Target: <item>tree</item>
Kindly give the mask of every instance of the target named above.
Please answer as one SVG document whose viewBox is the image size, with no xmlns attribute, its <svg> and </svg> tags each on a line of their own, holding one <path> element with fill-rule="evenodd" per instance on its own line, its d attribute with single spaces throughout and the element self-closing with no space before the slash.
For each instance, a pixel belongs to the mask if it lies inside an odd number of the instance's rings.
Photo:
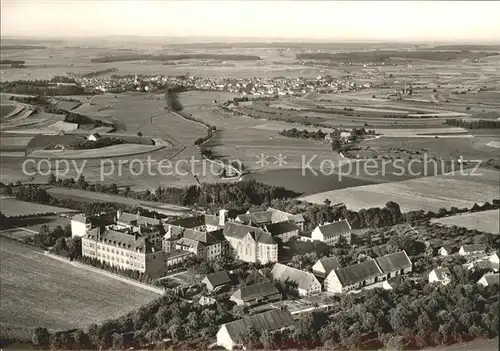
<svg viewBox="0 0 500 351">
<path fill-rule="evenodd" d="M 52 172 L 49 176 L 48 180 L 48 184 L 51 185 L 53 185 L 57 183 L 57 179 L 55 175 Z"/>
<path fill-rule="evenodd" d="M 66 253 L 68 249 L 67 244 L 66 246 L 66 241 L 63 237 L 59 237 L 56 241 L 54 247 L 54 252 L 56 252 L 58 254 Z"/>
<path fill-rule="evenodd" d="M 330 206 L 331 204 L 331 202 L 328 198 L 324 200 L 324 204 L 327 206 Z"/>
<path fill-rule="evenodd" d="M 270 349 L 274 348 L 276 340 L 275 338 L 275 334 L 272 332 L 268 330 L 264 330 L 261 334 L 259 340 L 265 349 Z"/>
<path fill-rule="evenodd" d="M 254 349 L 258 343 L 260 339 L 260 335 L 258 331 L 252 326 L 249 327 L 244 329 L 240 332 L 239 337 L 238 339 L 239 343 L 243 344 L 246 348 Z"/>
<path fill-rule="evenodd" d="M 140 132 L 137 132 L 137 136 L 142 137 L 143 136 L 142 132 L 138 131 Z"/>
<path fill-rule="evenodd" d="M 332 139 L 331 145 L 332 147 L 332 151 L 338 151 L 340 150 L 342 145 L 341 144 L 340 140 L 336 139 L 335 139 L 333 141 Z"/>
<path fill-rule="evenodd" d="M 32 341 L 33 345 L 43 347 L 48 345 L 49 343 L 50 338 L 50 334 L 46 327 L 39 327 L 35 329 L 32 337 Z"/>
</svg>

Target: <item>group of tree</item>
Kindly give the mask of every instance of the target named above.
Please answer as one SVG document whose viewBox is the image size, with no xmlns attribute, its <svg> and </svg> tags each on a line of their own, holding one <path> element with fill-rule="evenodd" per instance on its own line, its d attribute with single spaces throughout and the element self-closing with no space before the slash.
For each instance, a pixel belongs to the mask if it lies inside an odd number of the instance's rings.
<svg viewBox="0 0 500 351">
<path fill-rule="evenodd" d="M 99 138 L 95 141 L 91 141 L 87 139 L 81 139 L 75 143 L 71 144 L 71 148 L 76 149 L 90 149 L 101 148 L 109 146 L 123 144 L 124 140 L 120 138 L 110 137 L 102 137 L 100 138 Z"/>
<path fill-rule="evenodd" d="M 65 349 L 109 349 L 118 350 L 133 347 L 140 348 L 144 345 L 151 343 L 160 343 L 164 339 L 169 339 L 178 348 L 185 348 L 190 341 L 202 349 L 206 349 L 210 340 L 214 337 L 220 325 L 233 320 L 229 307 L 225 304 L 220 302 L 210 306 L 203 306 L 196 304 L 190 304 L 181 300 L 177 294 L 171 292 L 117 319 L 111 319 L 99 324 L 93 324 L 83 330 L 79 329 L 63 332 L 51 332 L 44 328 L 36 328 L 33 334 L 32 341 L 33 345 L 40 348 Z"/>
<path fill-rule="evenodd" d="M 311 132 L 305 129 L 303 130 L 299 130 L 296 128 L 292 128 L 290 129 L 286 129 L 280 132 L 280 135 L 293 138 L 300 138 L 307 139 L 320 140 L 324 140 L 326 135 L 321 129 L 317 131 L 313 131 Z"/>
<path fill-rule="evenodd" d="M 85 94 L 85 90 L 83 87 L 76 85 L 58 85 L 57 83 L 46 80 L 36 80 L 34 81 L 20 81 L 4 82 L 0 83 L 0 92 L 5 93 L 29 95 L 51 96 L 60 95 L 81 95 Z"/>
<path fill-rule="evenodd" d="M 168 187 L 166 188 L 158 187 L 154 193 L 149 191 L 141 192 L 136 192 L 127 187 L 120 189 L 116 183 L 112 183 L 108 185 L 99 183 L 91 184 L 87 182 L 83 175 L 76 180 L 72 178 L 58 179 L 51 173 L 49 180 L 49 185 L 57 185 L 65 187 L 125 196 L 142 200 L 154 201 L 185 206 L 212 208 L 220 209 L 225 208 L 229 210 L 244 211 L 253 205 L 269 204 L 274 199 L 286 199 L 295 197 L 299 195 L 282 187 L 268 185 L 252 180 L 243 181 L 236 183 L 209 183 L 180 188 L 174 187 Z M 23 191 L 19 196 L 28 198 L 32 198 L 34 202 L 45 203 L 49 201 L 50 195 L 45 191 L 38 187 L 33 188 L 29 188 L 30 194 L 25 196 Z"/>
<path fill-rule="evenodd" d="M 455 119 L 446 119 L 445 123 L 448 125 L 458 127 L 469 129 L 496 129 L 500 128 L 500 120 L 477 120 Z"/>
</svg>

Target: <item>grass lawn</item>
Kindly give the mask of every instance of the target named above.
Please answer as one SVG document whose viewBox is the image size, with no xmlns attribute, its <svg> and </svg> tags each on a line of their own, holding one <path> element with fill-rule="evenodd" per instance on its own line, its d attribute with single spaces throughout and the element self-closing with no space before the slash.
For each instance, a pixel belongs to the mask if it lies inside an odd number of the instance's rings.
<svg viewBox="0 0 500 351">
<path fill-rule="evenodd" d="M 0 323 L 2 331 L 7 326 L 29 327 L 44 326 L 53 329 L 61 329 L 80 328 L 93 323 L 97 323 L 109 318 L 116 318 L 158 297 L 157 294 L 108 277 L 67 264 L 43 255 L 32 247 L 4 238 L 0 238 L 0 279 L 1 298 L 0 303 Z"/>
</svg>

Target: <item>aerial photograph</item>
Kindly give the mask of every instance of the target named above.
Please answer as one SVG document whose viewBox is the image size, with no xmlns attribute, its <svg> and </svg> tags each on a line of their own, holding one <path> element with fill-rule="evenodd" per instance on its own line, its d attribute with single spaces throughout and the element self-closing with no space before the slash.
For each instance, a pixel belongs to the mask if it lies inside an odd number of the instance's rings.
<svg viewBox="0 0 500 351">
<path fill-rule="evenodd" d="M 0 350 L 411 350 L 450 351 L 499 350 L 500 280 L 500 1 L 463 1 L 107 0 L 2 0 L 0 54 Z"/>
</svg>

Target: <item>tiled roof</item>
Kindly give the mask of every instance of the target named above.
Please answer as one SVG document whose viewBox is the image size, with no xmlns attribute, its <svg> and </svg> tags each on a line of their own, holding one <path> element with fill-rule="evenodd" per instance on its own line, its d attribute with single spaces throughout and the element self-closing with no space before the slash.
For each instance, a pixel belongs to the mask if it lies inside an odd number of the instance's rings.
<svg viewBox="0 0 500 351">
<path fill-rule="evenodd" d="M 241 332 L 250 328 L 253 328 L 259 332 L 266 330 L 273 331 L 288 327 L 294 325 L 294 320 L 289 310 L 275 309 L 270 311 L 258 314 L 242 319 L 231 322 L 224 325 L 229 335 L 233 341 L 237 341 Z"/>
<path fill-rule="evenodd" d="M 298 231 L 299 227 L 292 221 L 286 221 L 282 222 L 274 223 L 266 225 L 267 230 L 273 235 L 278 235 L 294 231 Z"/>
<path fill-rule="evenodd" d="M 168 259 L 173 259 L 182 256 L 193 255 L 193 253 L 189 251 L 181 250 L 171 250 L 173 251 L 165 252 L 165 257 L 168 261 Z"/>
<path fill-rule="evenodd" d="M 336 270 L 335 271 L 340 281 L 343 286 L 350 286 L 361 282 L 368 279 L 376 277 L 382 275 L 381 271 L 375 260 L 371 259 L 370 260 Z"/>
<path fill-rule="evenodd" d="M 350 232 L 351 228 L 347 220 L 344 219 L 339 221 L 319 226 L 318 227 L 324 237 L 332 237 L 340 235 L 342 233 Z"/>
<path fill-rule="evenodd" d="M 323 258 L 317 261 L 320 262 L 323 267 L 325 271 L 326 276 L 327 275 L 333 270 L 338 269 L 340 268 L 340 264 L 337 258 L 338 257 L 333 256 L 331 257 Z"/>
<path fill-rule="evenodd" d="M 85 215 L 81 214 L 78 214 L 74 216 L 70 219 L 72 220 L 80 223 L 86 224 L 84 223 L 87 223 L 87 217 Z"/>
<path fill-rule="evenodd" d="M 500 284 L 499 272 L 494 274 L 485 274 L 483 277 L 486 281 L 488 285 L 489 286 L 496 285 Z"/>
<path fill-rule="evenodd" d="M 117 222 L 126 223 L 131 225 L 134 224 L 138 226 L 143 225 L 159 225 L 160 223 L 159 219 L 152 218 L 139 215 L 126 212 L 121 212 L 117 218 Z"/>
<path fill-rule="evenodd" d="M 226 271 L 221 271 L 213 273 L 207 275 L 203 280 L 207 280 L 215 289 L 215 287 L 231 283 L 231 279 Z"/>
<path fill-rule="evenodd" d="M 264 282 L 244 287 L 237 290 L 232 296 L 243 301 L 248 301 L 256 299 L 264 298 L 268 296 L 274 295 L 279 293 L 278 289 L 270 282 Z"/>
<path fill-rule="evenodd" d="M 99 234 L 99 228 L 95 228 L 86 235 L 87 238 L 99 241 L 100 242 L 120 248 L 137 251 L 143 253 L 149 253 L 153 251 L 152 245 L 143 237 L 137 237 L 133 234 L 125 233 L 109 229 L 105 229 L 102 233 Z"/>
<path fill-rule="evenodd" d="M 252 237 L 256 242 L 266 244 L 276 244 L 276 243 L 271 234 L 266 232 L 259 228 L 232 222 L 226 222 L 223 233 L 225 237 L 235 238 L 238 239 L 243 239 L 249 232 L 252 236 Z"/>
<path fill-rule="evenodd" d="M 180 218 L 172 222 L 170 222 L 170 224 L 185 228 L 193 228 L 205 225 L 205 218 L 204 214 L 199 216 L 195 216 L 183 218 Z"/>
<path fill-rule="evenodd" d="M 399 252 L 393 253 L 377 258 L 376 261 L 383 273 L 386 274 L 394 272 L 399 271 L 406 268 L 412 267 L 412 264 L 404 250 Z"/>
<path fill-rule="evenodd" d="M 484 251 L 486 250 L 486 246 L 482 244 L 472 244 L 470 245 L 463 245 L 462 247 L 465 252 L 479 252 Z"/>
<path fill-rule="evenodd" d="M 183 237 L 182 237 L 176 241 L 176 244 L 186 247 L 192 248 L 196 250 L 198 250 L 198 246 L 200 245 L 200 242 L 195 240 L 190 239 Z"/>
<path fill-rule="evenodd" d="M 450 276 L 451 274 L 450 270 L 446 267 L 437 267 L 439 268 L 435 268 L 434 271 L 436 275 L 438 280 L 443 280 L 447 277 L 445 276 Z"/>
<path fill-rule="evenodd" d="M 266 210 L 273 212 L 273 218 L 272 216 L 273 221 L 278 221 L 278 218 L 283 218 L 283 220 L 292 220 L 296 222 L 297 223 L 304 222 L 304 218 L 302 214 L 292 214 L 270 207 Z"/>
<path fill-rule="evenodd" d="M 296 287 L 302 289 L 309 289 L 313 283 L 318 282 L 315 276 L 311 273 L 304 271 L 278 263 L 276 263 L 273 268 L 271 272 L 273 279 L 277 280 L 283 283 L 288 282 L 296 284 Z"/>
</svg>

